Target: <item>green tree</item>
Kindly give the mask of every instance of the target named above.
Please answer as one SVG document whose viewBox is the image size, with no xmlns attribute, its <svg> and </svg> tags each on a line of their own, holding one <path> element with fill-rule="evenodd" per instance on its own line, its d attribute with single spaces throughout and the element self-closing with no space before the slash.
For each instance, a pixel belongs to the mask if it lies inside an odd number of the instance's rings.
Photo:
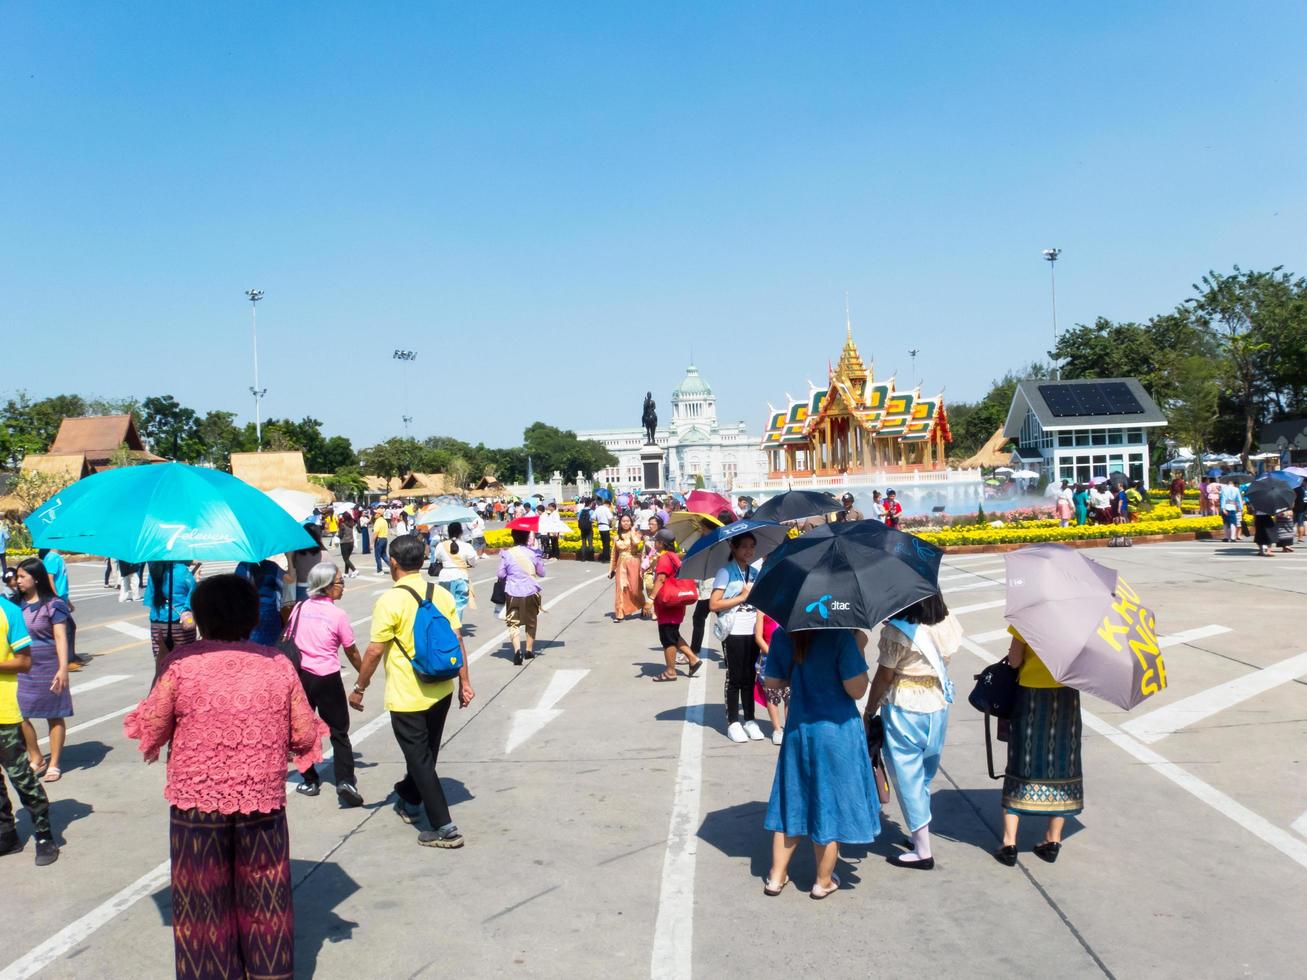
<svg viewBox="0 0 1307 980">
<path fill-rule="evenodd" d="M 196 421 L 195 432 L 196 441 L 201 448 L 199 457 L 196 461 L 219 469 L 230 470 L 230 458 L 232 453 L 253 451 L 256 447 L 252 432 L 247 439 L 246 432 L 235 424 L 235 413 L 226 411 L 210 411 Z"/>
<path fill-rule="evenodd" d="M 1231 275 L 1211 271 L 1192 287 L 1197 295 L 1186 300 L 1198 323 L 1210 333 L 1221 354 L 1223 384 L 1236 400 L 1243 423 L 1240 455 L 1245 469 L 1251 468 L 1249 458 L 1259 421 L 1267 419 L 1267 405 L 1284 396 L 1280 387 L 1295 379 L 1286 377 L 1275 362 L 1284 352 L 1281 346 L 1307 334 L 1307 280 L 1295 279 L 1277 267 L 1268 272 L 1244 272 L 1237 264 Z"/>
<path fill-rule="evenodd" d="M 48 451 L 64 418 L 87 415 L 87 403 L 81 396 L 65 394 L 33 401 L 26 391 L 18 391 L 15 396 L 7 401 L 3 410 L 3 423 L 0 427 L 0 449 L 3 453 L 5 466 L 16 468 L 27 453 L 43 453 Z"/>
<path fill-rule="evenodd" d="M 1049 375 L 1048 365 L 1034 362 L 1020 370 L 1006 373 L 1003 377 L 994 381 L 986 395 L 979 402 L 950 407 L 950 427 L 953 437 L 951 455 L 962 460 L 976 453 L 994 433 L 1005 423 L 1017 385 L 1023 379 L 1046 379 Z"/>
<path fill-rule="evenodd" d="M 431 451 L 414 439 L 401 437 L 393 437 L 386 441 L 364 449 L 360 454 L 363 472 L 389 479 L 403 476 L 415 471 L 422 472 L 421 465 Z"/>
<path fill-rule="evenodd" d="M 195 462 L 203 450 L 196 438 L 196 413 L 191 409 L 181 405 L 171 394 L 147 397 L 141 404 L 141 436 L 155 453 L 183 462 Z"/>
</svg>

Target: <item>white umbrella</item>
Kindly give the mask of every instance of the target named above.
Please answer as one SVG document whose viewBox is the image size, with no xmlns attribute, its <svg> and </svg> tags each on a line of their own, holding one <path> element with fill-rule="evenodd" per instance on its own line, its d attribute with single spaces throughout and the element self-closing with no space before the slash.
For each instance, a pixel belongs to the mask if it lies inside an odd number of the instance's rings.
<svg viewBox="0 0 1307 980">
<path fill-rule="evenodd" d="M 1017 479 L 1039 479 L 1039 473 L 1030 470 L 1019 470 L 1010 474 Z"/>
<path fill-rule="evenodd" d="M 264 492 L 294 519 L 301 522 L 307 521 L 312 515 L 317 505 L 317 499 L 310 493 L 283 488 L 275 488 Z"/>
<path fill-rule="evenodd" d="M 347 502 L 341 502 L 337 501 L 332 503 L 332 510 L 337 516 L 353 509 L 353 505 Z"/>
<path fill-rule="evenodd" d="M 995 475 L 1001 474 L 1014 475 L 1014 470 L 1009 467 L 998 467 L 993 471 Z"/>
</svg>

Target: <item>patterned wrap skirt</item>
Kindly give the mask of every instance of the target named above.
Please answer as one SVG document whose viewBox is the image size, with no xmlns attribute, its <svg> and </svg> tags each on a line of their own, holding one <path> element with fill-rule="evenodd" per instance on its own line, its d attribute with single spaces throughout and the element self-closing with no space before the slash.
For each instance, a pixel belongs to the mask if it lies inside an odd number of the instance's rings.
<svg viewBox="0 0 1307 980">
<path fill-rule="evenodd" d="M 293 977 L 294 927 L 288 832 L 284 808 L 273 813 L 221 813 L 171 808 L 170 828 L 173 927 L 177 978 L 200 980 L 239 978 L 289 978 Z"/>
<path fill-rule="evenodd" d="M 1077 815 L 1083 808 L 1083 779 L 1081 755 L 1082 731 L 1079 692 L 1069 688 L 1032 688 L 1018 687 L 1014 713 L 1010 723 L 1007 767 L 1003 787 L 1003 807 L 1009 813 L 1055 816 Z"/>
</svg>

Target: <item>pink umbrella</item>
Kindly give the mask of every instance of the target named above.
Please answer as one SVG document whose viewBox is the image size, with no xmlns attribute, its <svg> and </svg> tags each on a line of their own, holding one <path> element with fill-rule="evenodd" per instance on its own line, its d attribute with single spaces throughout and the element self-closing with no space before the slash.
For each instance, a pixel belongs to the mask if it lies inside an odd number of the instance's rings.
<svg viewBox="0 0 1307 980">
<path fill-rule="evenodd" d="M 715 517 L 723 510 L 730 512 L 734 520 L 734 512 L 729 501 L 719 494 L 701 489 L 697 489 L 690 493 L 686 500 L 686 509 L 692 512 L 709 515 Z"/>
</svg>

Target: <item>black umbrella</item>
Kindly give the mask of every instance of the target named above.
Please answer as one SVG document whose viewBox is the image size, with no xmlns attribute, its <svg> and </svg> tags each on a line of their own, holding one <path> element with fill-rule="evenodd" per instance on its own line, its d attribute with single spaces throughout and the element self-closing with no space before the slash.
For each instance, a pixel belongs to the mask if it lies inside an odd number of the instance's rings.
<svg viewBox="0 0 1307 980">
<path fill-rule="evenodd" d="M 797 538 L 786 540 L 769 556 L 751 590 L 748 600 L 790 631 L 823 628 L 870 628 L 918 601 L 939 592 L 938 569 L 943 552 L 919 538 L 872 520 L 822 525 Z"/>
<path fill-rule="evenodd" d="M 781 494 L 766 501 L 755 509 L 752 518 L 759 520 L 769 520 L 782 523 L 830 514 L 840 509 L 840 504 L 832 494 L 809 490 L 793 490 Z"/>
<path fill-rule="evenodd" d="M 1264 477 L 1252 483 L 1245 491 L 1245 498 L 1254 511 L 1264 514 L 1272 514 L 1292 507 L 1295 499 L 1294 489 L 1281 480 Z"/>
<path fill-rule="evenodd" d="M 1118 471 L 1109 474 L 1108 479 L 1109 484 L 1114 487 L 1124 487 L 1129 485 L 1129 479 L 1125 473 Z"/>
</svg>

